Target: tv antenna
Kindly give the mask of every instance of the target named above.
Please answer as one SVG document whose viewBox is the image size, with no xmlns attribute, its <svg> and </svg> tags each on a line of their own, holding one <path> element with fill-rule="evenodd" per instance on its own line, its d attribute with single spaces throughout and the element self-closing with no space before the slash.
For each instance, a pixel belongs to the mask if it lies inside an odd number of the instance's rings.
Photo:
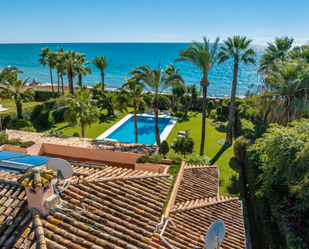
<svg viewBox="0 0 309 249">
<path fill-rule="evenodd" d="M 218 220 L 214 222 L 213 222 L 209 228 L 206 234 L 205 241 L 205 249 L 219 249 L 219 248 L 222 244 L 225 236 L 226 230 L 225 224 L 222 220 Z"/>
<path fill-rule="evenodd" d="M 67 179 L 73 176 L 73 171 L 72 167 L 70 163 L 62 159 L 56 158 L 52 159 L 50 159 L 46 164 L 46 169 L 51 169 L 55 172 L 57 172 L 57 177 L 58 179 L 56 185 L 57 187 L 60 177 L 63 181 L 63 179 Z"/>
</svg>

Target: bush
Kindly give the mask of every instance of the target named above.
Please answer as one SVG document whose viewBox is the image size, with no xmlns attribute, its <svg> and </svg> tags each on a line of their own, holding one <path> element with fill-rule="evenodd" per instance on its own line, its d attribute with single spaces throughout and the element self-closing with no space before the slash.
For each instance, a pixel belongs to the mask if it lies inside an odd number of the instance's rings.
<svg viewBox="0 0 309 249">
<path fill-rule="evenodd" d="M 27 148 L 35 144 L 35 142 L 33 141 L 26 141 L 28 142 L 24 142 L 19 146 L 23 148 Z"/>
<path fill-rule="evenodd" d="M 141 155 L 141 156 L 137 158 L 136 163 L 151 163 L 151 159 L 149 155 Z"/>
<path fill-rule="evenodd" d="M 254 124 L 250 121 L 245 119 L 241 119 L 239 120 L 240 124 L 240 135 L 242 135 L 249 139 L 254 139 L 255 137 L 255 131 Z"/>
<path fill-rule="evenodd" d="M 19 129 L 22 131 L 33 132 L 37 132 L 37 130 L 33 127 L 26 127 Z"/>
<path fill-rule="evenodd" d="M 215 105 L 213 100 L 211 100 L 207 102 L 207 109 L 209 116 L 212 109 L 213 109 Z"/>
<path fill-rule="evenodd" d="M 187 164 L 196 165 L 210 165 L 210 160 L 209 160 L 206 158 L 202 156 L 194 155 L 193 155 L 189 157 L 185 160 Z"/>
<path fill-rule="evenodd" d="M 151 163 L 156 164 L 161 164 L 162 162 L 162 161 L 163 156 L 162 155 L 158 153 L 154 153 L 153 155 L 152 153 Z"/>
<path fill-rule="evenodd" d="M 77 132 L 76 131 L 73 135 L 73 137 L 80 137 L 79 133 Z"/>
<path fill-rule="evenodd" d="M 214 108 L 212 111 L 211 109 L 210 115 L 212 118 L 216 118 L 217 114 L 217 112 Z"/>
<path fill-rule="evenodd" d="M 163 95 L 160 95 L 159 97 L 160 109 L 164 109 L 165 110 L 171 107 L 171 100 L 167 97 Z"/>
<path fill-rule="evenodd" d="M 184 112 L 180 111 L 176 111 L 178 112 L 172 113 L 172 116 L 175 116 L 181 118 L 184 116 Z"/>
<path fill-rule="evenodd" d="M 182 164 L 173 164 L 169 167 L 168 172 L 168 173 L 174 177 L 174 179 L 177 175 L 180 169 L 181 165 Z"/>
<path fill-rule="evenodd" d="M 179 165 L 180 166 L 183 160 L 183 158 L 181 156 L 177 155 L 176 155 L 171 158 L 172 160 L 172 165 Z"/>
<path fill-rule="evenodd" d="M 219 120 L 221 113 L 222 115 L 222 107 L 220 106 L 216 109 L 217 117 Z"/>
<path fill-rule="evenodd" d="M 51 99 L 52 97 L 53 99 L 53 95 L 51 90 L 36 90 L 36 93 L 35 98 L 39 101 L 46 101 Z"/>
<path fill-rule="evenodd" d="M 0 136 L 0 145 L 8 144 L 11 145 L 20 146 L 20 138 L 17 138 L 9 139 L 7 134 L 3 133 L 1 133 Z"/>
<path fill-rule="evenodd" d="M 244 163 L 245 162 L 246 154 L 246 148 L 250 141 L 243 136 L 240 136 L 235 140 L 233 148 L 234 152 L 234 155 L 237 160 Z"/>
<path fill-rule="evenodd" d="M 64 112 L 70 107 L 64 106 L 66 107 L 62 107 L 53 111 L 52 113 L 54 120 L 56 123 L 63 122 L 64 120 L 63 113 L 64 115 Z"/>
<path fill-rule="evenodd" d="M 173 149 L 174 149 L 176 153 L 183 155 L 184 157 L 189 154 L 191 154 L 193 153 L 194 145 L 194 141 L 191 137 L 187 136 L 182 136 L 184 137 L 178 137 L 176 141 L 174 143 Z"/>
<path fill-rule="evenodd" d="M 59 136 L 63 135 L 63 131 L 60 131 L 56 128 L 52 128 L 49 134 L 52 135 Z"/>
<path fill-rule="evenodd" d="M 26 127 L 30 127 L 34 128 L 33 127 L 30 121 L 22 119 L 16 119 L 14 120 L 9 124 L 7 128 L 10 129 L 15 130 L 19 130 Z"/>
<path fill-rule="evenodd" d="M 164 156 L 166 156 L 166 155 L 169 151 L 169 145 L 167 141 L 165 140 L 164 139 L 161 143 L 161 151 Z"/>
</svg>

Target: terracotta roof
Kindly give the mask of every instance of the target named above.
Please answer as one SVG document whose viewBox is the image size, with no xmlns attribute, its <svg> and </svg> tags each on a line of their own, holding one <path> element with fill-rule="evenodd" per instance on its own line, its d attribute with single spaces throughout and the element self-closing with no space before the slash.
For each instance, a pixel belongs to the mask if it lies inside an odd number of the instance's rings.
<svg viewBox="0 0 309 249">
<path fill-rule="evenodd" d="M 204 238 L 208 229 L 213 222 L 219 219 L 225 222 L 226 228 L 226 233 L 225 238 L 221 247 L 223 249 L 246 249 L 244 227 L 242 209 L 242 202 L 237 199 L 239 198 L 228 198 L 218 197 L 208 201 L 203 204 L 192 205 L 181 210 L 173 210 L 170 214 L 169 219 L 170 217 L 177 227 L 175 228 L 169 223 L 162 237 L 167 240 L 174 248 L 189 249 L 204 246 L 204 242 L 200 237 Z M 151 248 L 170 248 L 159 238 L 160 230 L 155 233 L 152 239 Z"/>
<path fill-rule="evenodd" d="M 92 172 L 91 176 L 75 180 L 66 190 L 61 193 L 62 205 L 67 209 L 51 209 L 48 217 L 41 217 L 36 210 L 29 212 L 27 206 L 27 200 L 24 187 L 18 186 L 16 179 L 0 179 L 0 248 L 91 248 L 95 249 L 102 248 L 148 248 L 152 235 L 155 229 L 155 224 L 160 217 L 162 209 L 172 182 L 172 177 L 167 174 L 156 174 L 120 168 L 107 167 L 103 168 L 83 167 L 85 166 L 74 166 L 74 170 Z"/>
<path fill-rule="evenodd" d="M 33 188 L 35 188 L 39 186 L 41 187 L 45 185 L 45 184 L 49 182 L 54 178 L 53 171 L 54 170 L 46 170 L 45 168 L 41 169 L 37 168 L 39 167 L 35 167 L 33 168 L 25 174 L 19 177 L 18 183 L 22 186 L 27 187 L 25 186 L 30 186 Z"/>
<path fill-rule="evenodd" d="M 203 198 L 212 197 L 218 195 L 219 191 L 219 169 L 215 166 L 197 166 L 185 165 L 184 172 L 177 193 L 175 202 L 176 204 L 188 202 L 196 199 Z"/>
</svg>

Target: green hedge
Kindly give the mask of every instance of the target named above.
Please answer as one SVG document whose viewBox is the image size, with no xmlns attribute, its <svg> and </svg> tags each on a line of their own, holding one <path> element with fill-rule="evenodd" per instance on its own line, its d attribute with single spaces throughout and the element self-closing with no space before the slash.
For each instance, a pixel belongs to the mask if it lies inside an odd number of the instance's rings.
<svg viewBox="0 0 309 249">
<path fill-rule="evenodd" d="M 59 122 L 63 122 L 64 120 L 64 119 L 63 115 L 66 110 L 70 108 L 66 106 L 61 108 L 60 108 L 53 111 L 52 114 L 55 122 L 57 123 Z"/>
<path fill-rule="evenodd" d="M 36 90 L 35 99 L 39 101 L 45 101 L 49 100 L 53 98 L 53 94 L 51 90 Z M 56 97 L 56 92 L 55 95 Z"/>
</svg>

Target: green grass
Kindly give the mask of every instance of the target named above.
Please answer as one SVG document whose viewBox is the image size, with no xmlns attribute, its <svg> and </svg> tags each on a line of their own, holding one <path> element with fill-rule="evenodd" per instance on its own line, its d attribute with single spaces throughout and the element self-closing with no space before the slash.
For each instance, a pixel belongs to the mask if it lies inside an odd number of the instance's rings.
<svg viewBox="0 0 309 249">
<path fill-rule="evenodd" d="M 227 196 L 234 196 L 243 197 L 243 187 L 241 171 L 241 167 L 234 161 L 233 156 L 233 147 L 225 147 L 221 146 L 216 142 L 220 139 L 224 139 L 226 134 L 226 129 L 219 129 L 215 127 L 210 125 L 215 120 L 207 118 L 206 121 L 206 134 L 205 143 L 204 154 L 213 160 L 213 165 L 217 165 L 220 170 L 220 195 Z M 202 117 L 200 113 L 198 117 L 187 119 L 179 119 L 175 126 L 169 135 L 167 140 L 170 144 L 176 138 L 179 131 L 185 131 L 190 128 L 189 136 L 193 138 L 195 142 L 194 153 L 195 154 L 199 155 L 200 144 L 201 140 L 201 129 Z M 175 153 L 171 148 L 169 155 L 171 156 Z"/>
<path fill-rule="evenodd" d="M 0 104 L 1 103 L 3 107 L 3 108 L 7 108 L 10 109 L 4 112 L 2 112 L 2 114 L 5 113 L 13 112 L 17 112 L 15 102 L 14 100 L 1 100 Z M 44 102 L 31 101 L 29 102 L 22 102 L 22 105 L 23 109 L 24 109 L 35 106 Z"/>
<path fill-rule="evenodd" d="M 96 138 L 128 114 L 129 113 L 120 113 L 116 116 L 111 117 L 106 116 L 106 111 L 102 111 L 101 113 L 100 122 L 92 124 L 91 127 L 86 127 L 85 132 L 85 136 L 88 138 Z M 72 127 L 70 126 L 65 122 L 60 122 L 62 123 L 57 123 L 55 126 L 56 129 L 63 132 L 64 135 L 71 136 L 76 132 L 81 136 L 81 126 L 76 126 Z M 48 133 L 52 130 L 50 129 L 48 130 L 43 130 L 40 132 Z M 134 109 L 132 108 L 128 108 L 128 111 L 130 112 Z"/>
</svg>

